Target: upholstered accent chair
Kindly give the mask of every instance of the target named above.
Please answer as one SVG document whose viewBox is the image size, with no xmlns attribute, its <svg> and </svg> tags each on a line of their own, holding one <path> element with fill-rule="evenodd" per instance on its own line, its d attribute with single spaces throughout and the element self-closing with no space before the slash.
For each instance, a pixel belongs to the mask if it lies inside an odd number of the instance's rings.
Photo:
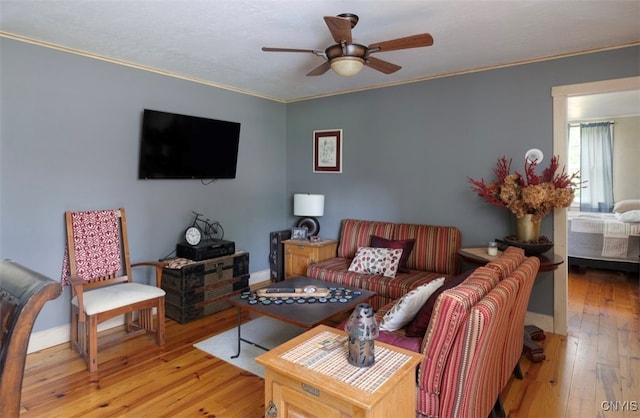
<svg viewBox="0 0 640 418">
<path fill-rule="evenodd" d="M 523 249 L 509 247 L 495 260 L 482 267 L 461 274 L 448 280 L 428 298 L 424 305 L 413 320 L 405 327 L 391 332 L 381 331 L 378 340 L 423 353 L 424 357 L 418 369 L 416 417 L 464 418 L 495 416 L 504 416 L 500 394 L 512 375 L 518 376 L 519 369 L 518 364 L 523 351 L 524 335 L 524 319 L 530 294 L 540 263 L 538 257 L 525 257 Z M 394 306 L 396 302 L 391 302 L 376 312 L 376 318 L 380 321 Z M 424 330 L 423 335 L 414 335 L 420 330 Z M 414 320 L 425 324 L 416 325 Z"/>
</svg>

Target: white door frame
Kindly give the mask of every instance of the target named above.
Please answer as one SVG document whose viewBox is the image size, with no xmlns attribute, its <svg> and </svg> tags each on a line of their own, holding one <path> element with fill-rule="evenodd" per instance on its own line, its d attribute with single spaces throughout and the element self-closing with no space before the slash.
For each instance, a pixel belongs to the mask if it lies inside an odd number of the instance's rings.
<svg viewBox="0 0 640 418">
<path fill-rule="evenodd" d="M 566 165 L 568 153 L 568 129 L 567 106 L 569 97 L 585 95 L 635 90 L 640 90 L 640 77 L 630 77 L 626 78 L 552 87 L 551 93 L 553 98 L 553 154 L 559 156 L 560 163 Z M 555 209 L 554 214 L 554 252 L 560 256 L 566 261 L 554 273 L 554 328 L 552 332 L 557 334 L 566 335 L 568 330 L 567 321 L 568 285 L 567 236 L 567 209 Z"/>
</svg>

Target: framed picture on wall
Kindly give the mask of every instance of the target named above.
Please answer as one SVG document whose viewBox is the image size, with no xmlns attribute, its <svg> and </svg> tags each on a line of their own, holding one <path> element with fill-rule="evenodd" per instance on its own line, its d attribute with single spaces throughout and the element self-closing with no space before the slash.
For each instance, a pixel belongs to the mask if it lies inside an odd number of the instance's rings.
<svg viewBox="0 0 640 418">
<path fill-rule="evenodd" d="M 313 132 L 313 173 L 342 173 L 342 129 L 333 130 L 318 130 Z"/>
</svg>

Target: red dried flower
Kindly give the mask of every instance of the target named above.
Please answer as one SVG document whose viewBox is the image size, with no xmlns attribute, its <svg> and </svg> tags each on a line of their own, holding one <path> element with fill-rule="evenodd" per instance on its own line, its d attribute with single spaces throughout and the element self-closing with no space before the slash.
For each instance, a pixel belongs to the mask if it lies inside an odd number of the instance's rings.
<svg viewBox="0 0 640 418">
<path fill-rule="evenodd" d="M 562 171 L 558 174 L 559 159 L 556 155 L 552 157 L 549 167 L 543 170 L 541 177 L 536 174 L 537 160 L 531 161 L 525 160 L 525 172 L 524 176 L 518 172 L 510 173 L 511 159 L 507 160 L 505 156 L 499 158 L 496 166 L 493 170 L 496 179 L 486 184 L 484 178 L 479 181 L 468 177 L 468 181 L 472 184 L 470 189 L 491 204 L 501 207 L 506 207 L 519 218 L 527 214 L 532 214 L 534 219 L 540 219 L 548 214 L 555 208 L 568 207 L 573 200 L 576 188 L 580 186 L 578 171 L 569 176 L 563 167 Z"/>
</svg>

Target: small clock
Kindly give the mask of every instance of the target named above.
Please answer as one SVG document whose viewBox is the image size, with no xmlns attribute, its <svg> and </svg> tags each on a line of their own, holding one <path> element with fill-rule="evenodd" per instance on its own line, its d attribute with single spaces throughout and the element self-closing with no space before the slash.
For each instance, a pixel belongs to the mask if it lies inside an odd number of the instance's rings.
<svg viewBox="0 0 640 418">
<path fill-rule="evenodd" d="M 187 228 L 185 232 L 185 239 L 187 243 L 193 246 L 198 245 L 200 242 L 202 238 L 202 234 L 201 230 L 197 227 L 196 226 L 192 226 L 188 228 Z"/>
</svg>

